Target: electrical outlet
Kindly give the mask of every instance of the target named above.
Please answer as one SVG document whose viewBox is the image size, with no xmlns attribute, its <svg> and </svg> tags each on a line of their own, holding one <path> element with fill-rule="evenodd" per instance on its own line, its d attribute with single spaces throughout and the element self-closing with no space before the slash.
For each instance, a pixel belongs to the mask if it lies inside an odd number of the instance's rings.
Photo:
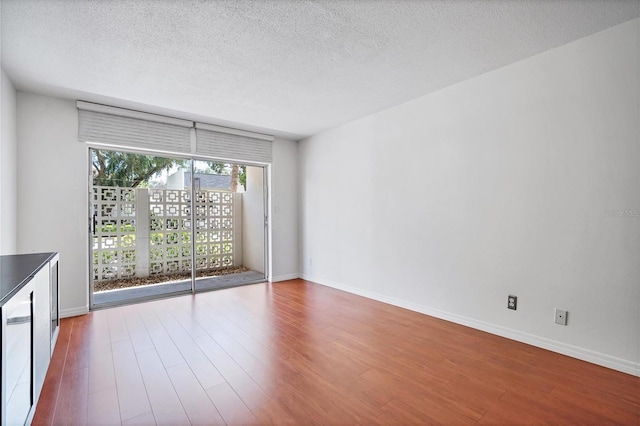
<svg viewBox="0 0 640 426">
<path fill-rule="evenodd" d="M 568 313 L 567 311 L 558 309 L 556 307 L 555 312 L 555 323 L 561 325 L 567 325 L 567 321 Z"/>
<path fill-rule="evenodd" d="M 517 309 L 517 296 L 509 295 L 508 298 L 508 309 L 515 310 Z"/>
</svg>

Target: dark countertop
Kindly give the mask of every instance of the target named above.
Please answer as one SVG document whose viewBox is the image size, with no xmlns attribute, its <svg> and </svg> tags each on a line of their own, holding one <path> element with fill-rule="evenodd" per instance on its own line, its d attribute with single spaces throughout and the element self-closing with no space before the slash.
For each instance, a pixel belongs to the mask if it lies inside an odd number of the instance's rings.
<svg viewBox="0 0 640 426">
<path fill-rule="evenodd" d="M 2 306 L 27 283 L 29 279 L 45 265 L 50 260 L 55 257 L 57 253 L 42 253 L 15 255 L 8 255 L 0 256 L 0 306 Z"/>
</svg>

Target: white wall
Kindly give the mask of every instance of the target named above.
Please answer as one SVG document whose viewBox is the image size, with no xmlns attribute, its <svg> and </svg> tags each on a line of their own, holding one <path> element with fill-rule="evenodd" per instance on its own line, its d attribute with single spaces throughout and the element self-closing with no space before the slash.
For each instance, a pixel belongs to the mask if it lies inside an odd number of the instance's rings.
<svg viewBox="0 0 640 426">
<path fill-rule="evenodd" d="M 17 169 L 16 104 L 16 91 L 12 83 L 3 70 L 1 70 L 1 89 L 0 96 L 1 100 L 0 129 L 1 140 L 0 145 L 0 254 L 16 254 L 17 244 L 17 181 L 16 177 Z"/>
<path fill-rule="evenodd" d="M 298 175 L 297 171 L 298 153 L 298 143 L 291 140 L 276 138 L 273 144 L 273 161 L 270 171 L 271 193 L 270 199 L 272 251 L 270 258 L 272 266 L 272 282 L 299 278 L 298 221 Z"/>
<path fill-rule="evenodd" d="M 77 141 L 77 112 L 75 101 L 65 100 L 18 91 L 17 100 L 18 162 L 27 166 L 18 168 L 18 191 L 20 195 L 18 202 L 18 249 L 23 252 L 60 251 L 61 313 L 65 316 L 76 315 L 88 311 L 88 151 L 85 145 Z M 279 212 L 273 215 L 272 271 L 274 276 L 285 277 L 298 277 L 297 235 L 297 187 L 295 183 L 297 154 L 296 142 L 276 138 L 273 147 L 273 161 L 271 185 L 272 201 L 279 206 Z"/>
<path fill-rule="evenodd" d="M 246 166 L 246 190 L 242 195 L 243 202 L 242 211 L 242 241 L 243 265 L 252 270 L 263 273 L 265 272 L 264 243 L 265 234 L 264 221 L 264 192 L 263 188 L 264 182 L 264 172 L 262 167 L 258 167 Z"/>
<path fill-rule="evenodd" d="M 639 28 L 638 19 L 323 133 L 299 143 L 301 268 L 305 278 L 564 353 L 640 376 L 640 195 Z M 569 326 L 554 325 L 554 307 L 569 310 Z M 518 295 L 518 311 L 507 310 L 507 295 Z"/>
<path fill-rule="evenodd" d="M 50 251 L 60 252 L 60 307 L 62 316 L 77 315 L 88 311 L 88 149 L 77 139 L 77 110 L 74 101 L 64 100 L 22 92 L 17 93 L 18 159 L 20 166 L 18 170 L 18 250 L 23 253 Z"/>
</svg>

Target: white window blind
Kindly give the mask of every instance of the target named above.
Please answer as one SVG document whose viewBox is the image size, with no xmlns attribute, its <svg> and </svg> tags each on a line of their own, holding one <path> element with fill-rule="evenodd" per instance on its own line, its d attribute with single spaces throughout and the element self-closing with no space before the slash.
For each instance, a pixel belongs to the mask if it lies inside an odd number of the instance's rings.
<svg viewBox="0 0 640 426">
<path fill-rule="evenodd" d="M 272 148 L 273 136 L 201 123 L 195 123 L 195 137 L 194 144 L 191 143 L 191 133 L 194 128 L 194 123 L 190 121 L 81 101 L 77 101 L 79 113 L 79 141 L 84 142 L 92 142 L 117 147 L 127 147 L 169 153 L 195 154 L 205 157 L 212 157 L 232 161 L 263 164 L 272 163 Z"/>
<path fill-rule="evenodd" d="M 274 139 L 272 136 L 200 123 L 196 123 L 196 153 L 205 156 L 211 156 L 223 159 L 254 163 L 272 163 L 272 143 Z"/>
<path fill-rule="evenodd" d="M 84 142 L 91 142 L 121 147 L 127 147 L 166 152 L 191 153 L 190 130 L 193 126 L 193 122 L 189 121 L 91 103 L 78 101 L 77 105 L 79 112 L 79 141 Z"/>
</svg>

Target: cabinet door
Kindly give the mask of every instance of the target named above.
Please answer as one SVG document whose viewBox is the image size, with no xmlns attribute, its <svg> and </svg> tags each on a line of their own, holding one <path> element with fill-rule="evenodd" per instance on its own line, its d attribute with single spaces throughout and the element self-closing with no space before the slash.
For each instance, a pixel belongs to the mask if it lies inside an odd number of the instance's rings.
<svg viewBox="0 0 640 426">
<path fill-rule="evenodd" d="M 33 405 L 32 382 L 32 375 L 33 367 L 31 355 L 32 351 L 33 290 L 33 286 L 29 283 L 9 300 L 2 308 L 3 321 L 2 328 L 2 375 L 2 398 L 0 412 L 2 425 L 11 425 L 24 424 Z"/>
<path fill-rule="evenodd" d="M 49 365 L 51 353 L 50 320 L 50 305 L 49 300 L 50 296 L 49 279 L 50 281 L 49 266 L 48 264 L 37 272 L 33 279 L 34 287 L 34 323 L 33 321 L 34 333 L 33 347 L 34 355 L 34 379 L 35 401 L 37 401 Z"/>
</svg>

